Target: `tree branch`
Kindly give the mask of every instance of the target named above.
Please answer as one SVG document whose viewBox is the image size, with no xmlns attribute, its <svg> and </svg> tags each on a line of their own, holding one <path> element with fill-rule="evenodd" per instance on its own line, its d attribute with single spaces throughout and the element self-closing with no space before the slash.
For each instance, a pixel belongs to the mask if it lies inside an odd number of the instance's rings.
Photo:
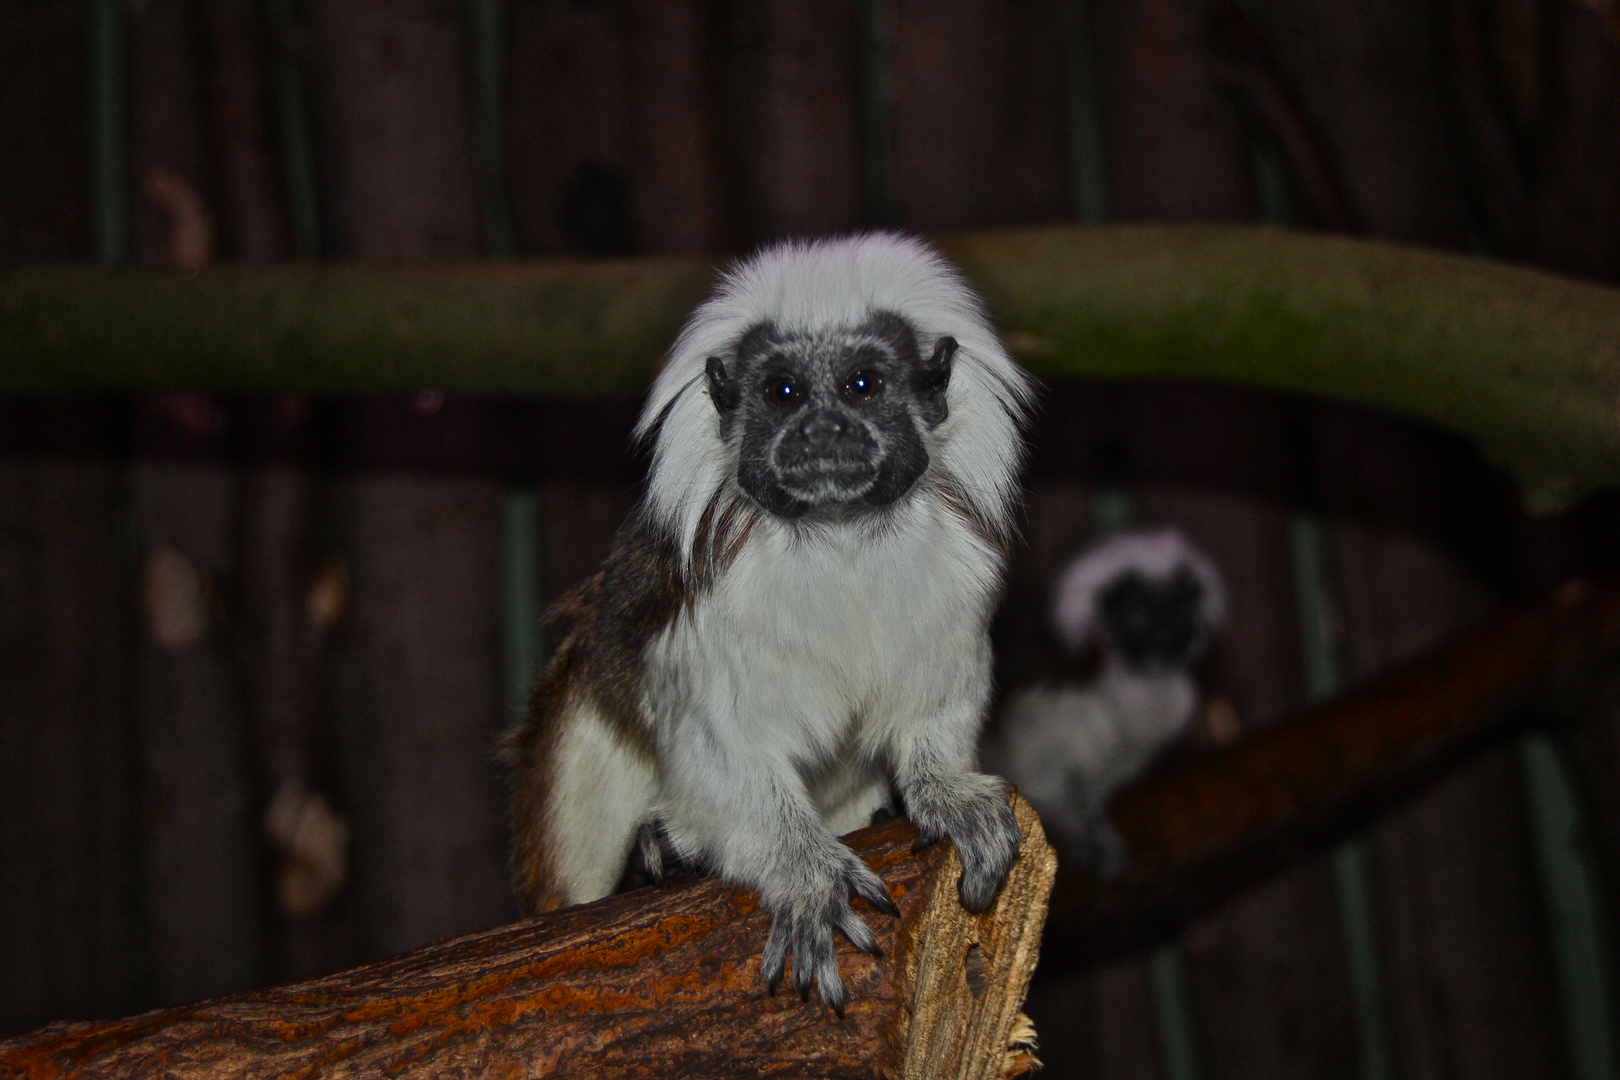
<svg viewBox="0 0 1620 1080">
<path fill-rule="evenodd" d="M 914 832 L 901 820 L 851 835 L 848 840 L 884 880 L 902 912 L 899 920 L 864 911 L 884 953 L 874 959 L 844 944 L 838 959 L 851 995 L 845 1020 L 787 991 L 767 996 L 758 969 L 769 921 L 755 894 L 713 879 L 687 879 L 417 949 L 384 961 L 313 980 L 106 1023 L 61 1023 L 0 1044 L 0 1074 L 27 1076 L 211 1078 L 389 1076 L 407 1078 L 531 1075 L 592 1077 L 793 1075 L 994 1080 L 1035 1066 L 1016 1023 L 1036 956 L 1055 861 L 1032 810 L 1020 800 L 1014 803 L 1026 841 L 992 911 L 970 916 L 957 899 L 958 861 L 947 844 L 912 852 Z"/>
</svg>

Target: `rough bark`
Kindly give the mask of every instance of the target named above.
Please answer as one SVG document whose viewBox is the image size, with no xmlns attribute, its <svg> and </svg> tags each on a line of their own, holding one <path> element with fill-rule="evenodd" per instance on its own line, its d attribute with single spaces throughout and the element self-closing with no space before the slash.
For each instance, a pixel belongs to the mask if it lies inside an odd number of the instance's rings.
<svg viewBox="0 0 1620 1080">
<path fill-rule="evenodd" d="M 898 920 L 867 914 L 884 952 L 873 958 L 845 945 L 839 959 L 852 996 L 845 1019 L 788 992 L 766 995 L 758 969 L 769 918 L 753 894 L 713 879 L 684 879 L 468 937 L 440 942 L 376 964 L 306 982 L 103 1024 L 58 1024 L 0 1045 L 0 1071 L 17 1074 L 175 1078 L 390 1075 L 400 1077 L 539 1075 L 611 1077 L 692 1076 L 955 1077 L 994 1080 L 1033 1066 L 1027 1046 L 1016 1045 L 1016 1019 L 1034 963 L 1055 860 L 1032 810 L 1018 802 L 1024 846 L 991 912 L 969 916 L 957 899 L 958 864 L 948 844 L 913 852 L 914 832 L 901 820 L 851 835 L 850 843 L 884 879 L 902 914 Z"/>
</svg>

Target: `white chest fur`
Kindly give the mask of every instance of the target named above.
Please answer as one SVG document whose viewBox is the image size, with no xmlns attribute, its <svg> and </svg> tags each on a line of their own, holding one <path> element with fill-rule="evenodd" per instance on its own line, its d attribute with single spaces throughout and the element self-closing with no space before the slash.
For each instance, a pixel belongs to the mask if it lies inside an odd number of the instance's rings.
<svg viewBox="0 0 1620 1080">
<path fill-rule="evenodd" d="M 684 747 L 694 725 L 743 760 L 790 766 L 804 781 L 809 794 L 836 829 L 836 807 L 870 782 L 870 770 L 880 766 L 884 748 L 959 694 L 982 694 L 989 673 L 985 627 L 999 579 L 1000 555 L 938 499 L 922 492 L 893 511 L 902 519 L 877 528 L 859 523 L 798 527 L 774 520 L 761 522 L 715 587 L 652 642 L 645 657 L 648 708 L 660 743 Z"/>
</svg>

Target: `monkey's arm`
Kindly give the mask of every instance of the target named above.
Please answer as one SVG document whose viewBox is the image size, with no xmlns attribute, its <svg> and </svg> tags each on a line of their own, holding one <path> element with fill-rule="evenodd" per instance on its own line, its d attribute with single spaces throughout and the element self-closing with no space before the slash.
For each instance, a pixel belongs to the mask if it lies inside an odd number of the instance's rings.
<svg viewBox="0 0 1620 1080">
<path fill-rule="evenodd" d="M 822 999 L 842 1016 L 847 996 L 837 969 L 833 935 L 836 930 L 864 952 L 876 952 L 875 938 L 849 902 L 855 895 L 891 916 L 899 913 L 878 877 L 821 823 L 790 760 L 747 744 L 747 740 L 720 738 L 712 721 L 687 719 L 665 758 L 663 814 L 666 828 L 678 851 L 701 861 L 725 877 L 758 890 L 773 919 L 761 969 L 774 992 L 791 952 L 794 988 L 807 997 L 813 981 Z"/>
<path fill-rule="evenodd" d="M 1016 856 L 1022 837 L 1009 803 L 1007 784 L 999 778 L 976 771 L 976 740 L 989 692 L 988 641 L 946 686 L 946 691 L 932 712 L 896 724 L 890 735 L 888 754 L 896 785 L 921 844 L 949 838 L 956 847 L 963 868 L 959 889 L 963 906 L 975 912 L 987 909 Z"/>
</svg>

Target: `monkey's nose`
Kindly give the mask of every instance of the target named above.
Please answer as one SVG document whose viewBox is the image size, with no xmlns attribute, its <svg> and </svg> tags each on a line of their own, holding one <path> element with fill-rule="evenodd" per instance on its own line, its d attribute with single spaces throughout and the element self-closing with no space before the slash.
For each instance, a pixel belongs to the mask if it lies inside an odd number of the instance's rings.
<svg viewBox="0 0 1620 1080">
<path fill-rule="evenodd" d="M 847 421 L 835 412 L 823 410 L 807 417 L 802 428 L 806 441 L 814 445 L 826 445 L 840 438 L 847 431 Z"/>
</svg>

